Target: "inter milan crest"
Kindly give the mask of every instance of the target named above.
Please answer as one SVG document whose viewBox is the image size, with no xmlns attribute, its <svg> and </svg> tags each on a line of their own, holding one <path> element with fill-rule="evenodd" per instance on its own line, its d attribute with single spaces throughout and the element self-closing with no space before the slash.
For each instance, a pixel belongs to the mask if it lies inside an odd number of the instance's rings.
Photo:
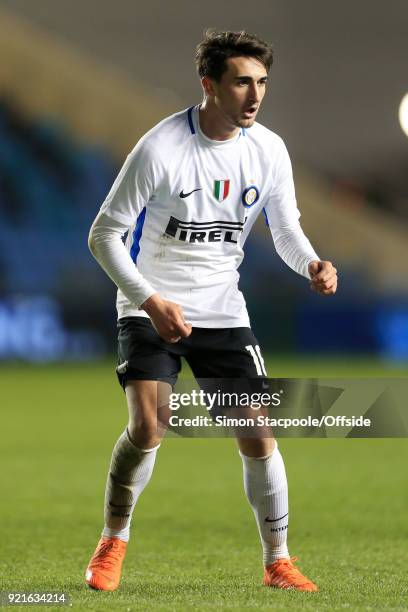
<svg viewBox="0 0 408 612">
<path fill-rule="evenodd" d="M 242 204 L 247 208 L 248 208 L 255 204 L 258 200 L 260 195 L 258 188 L 254 185 L 252 185 L 245 188 L 242 194 Z"/>
<path fill-rule="evenodd" d="M 214 188 L 213 193 L 215 198 L 220 202 L 224 201 L 227 197 L 229 193 L 230 186 L 230 182 L 229 178 L 224 180 L 214 180 Z"/>
</svg>

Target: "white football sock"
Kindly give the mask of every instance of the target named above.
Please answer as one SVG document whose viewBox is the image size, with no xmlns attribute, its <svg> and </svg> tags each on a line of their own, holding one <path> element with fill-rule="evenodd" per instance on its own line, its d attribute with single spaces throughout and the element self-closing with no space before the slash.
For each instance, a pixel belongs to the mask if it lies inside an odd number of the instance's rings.
<svg viewBox="0 0 408 612">
<path fill-rule="evenodd" d="M 113 450 L 111 462 L 105 492 L 105 525 L 101 535 L 105 537 L 117 537 L 125 541 L 129 540 L 130 523 L 134 507 L 141 493 L 150 480 L 154 465 L 157 451 L 160 445 L 153 448 L 145 450 L 138 448 L 131 442 L 127 428 L 119 438 Z"/>
<path fill-rule="evenodd" d="M 249 502 L 253 509 L 259 531 L 262 545 L 264 566 L 268 566 L 278 559 L 289 558 L 287 543 L 288 513 L 288 491 L 286 475 L 283 460 L 276 443 L 273 453 L 269 457 L 259 458 L 247 457 L 240 452 L 243 463 L 244 479 L 244 488 Z"/>
</svg>

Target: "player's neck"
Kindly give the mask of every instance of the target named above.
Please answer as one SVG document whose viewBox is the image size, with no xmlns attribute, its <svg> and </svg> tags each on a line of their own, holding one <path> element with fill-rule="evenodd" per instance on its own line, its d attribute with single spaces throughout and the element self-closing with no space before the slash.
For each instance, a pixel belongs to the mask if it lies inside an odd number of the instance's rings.
<svg viewBox="0 0 408 612">
<path fill-rule="evenodd" d="M 239 127 L 232 125 L 215 104 L 206 97 L 199 107 L 199 120 L 200 128 L 204 135 L 213 140 L 222 141 L 232 139 L 237 136 L 240 129 Z"/>
</svg>

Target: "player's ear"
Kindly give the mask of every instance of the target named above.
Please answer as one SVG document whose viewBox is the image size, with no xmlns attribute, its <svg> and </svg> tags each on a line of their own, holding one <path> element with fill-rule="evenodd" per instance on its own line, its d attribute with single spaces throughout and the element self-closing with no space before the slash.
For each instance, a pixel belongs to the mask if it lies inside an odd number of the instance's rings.
<svg viewBox="0 0 408 612">
<path fill-rule="evenodd" d="M 212 81 L 209 77 L 205 76 L 201 78 L 201 83 L 204 91 L 207 96 L 213 97 L 215 96 L 215 92 Z"/>
</svg>

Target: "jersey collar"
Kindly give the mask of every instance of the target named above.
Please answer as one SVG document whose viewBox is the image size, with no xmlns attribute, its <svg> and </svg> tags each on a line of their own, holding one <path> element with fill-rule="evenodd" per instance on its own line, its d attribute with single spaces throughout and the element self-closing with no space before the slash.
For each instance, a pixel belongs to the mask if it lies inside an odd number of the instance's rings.
<svg viewBox="0 0 408 612">
<path fill-rule="evenodd" d="M 238 135 L 231 139 L 220 141 L 211 139 L 206 136 L 202 131 L 200 127 L 199 120 L 199 105 L 191 106 L 187 111 L 187 119 L 192 136 L 193 135 L 197 135 L 204 144 L 211 147 L 218 147 L 222 148 L 231 146 L 235 144 L 240 140 L 242 136 L 245 136 L 245 129 L 243 128 L 239 131 Z"/>
</svg>

